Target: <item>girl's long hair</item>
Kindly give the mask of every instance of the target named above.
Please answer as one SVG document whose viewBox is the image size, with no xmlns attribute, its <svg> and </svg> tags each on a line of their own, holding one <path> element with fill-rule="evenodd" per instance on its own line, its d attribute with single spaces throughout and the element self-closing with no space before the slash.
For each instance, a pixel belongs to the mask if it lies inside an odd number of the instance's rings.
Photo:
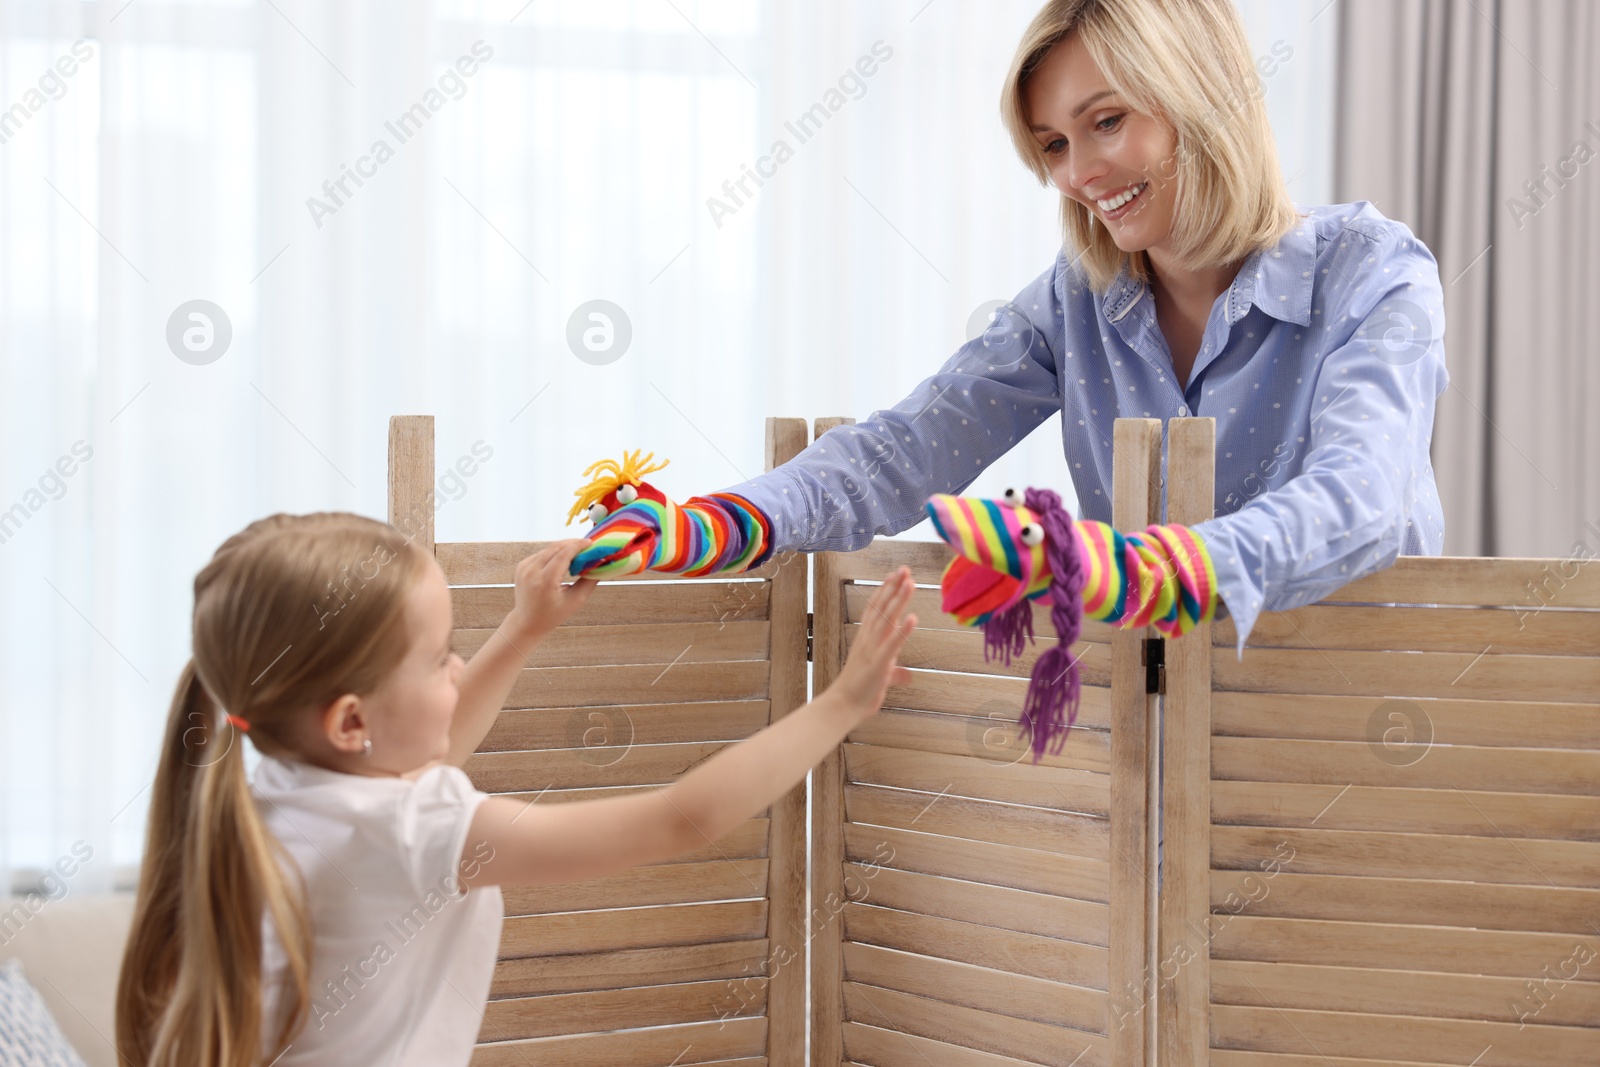
<svg viewBox="0 0 1600 1067">
<path fill-rule="evenodd" d="M 256 810 L 244 762 L 244 734 L 224 720 L 228 712 L 249 724 L 248 736 L 263 754 L 293 758 L 300 739 L 316 728 L 316 712 L 341 694 L 368 694 L 401 662 L 409 643 L 403 605 L 428 556 L 391 526 L 347 512 L 275 516 L 254 522 L 225 542 L 195 578 L 191 660 L 182 670 L 169 713 L 155 779 L 134 917 L 119 976 L 115 1027 L 120 1060 L 136 1067 L 250 1067 L 273 1060 L 289 1043 L 309 1012 L 312 933 L 297 869 Z M 263 919 L 268 913 L 288 960 L 274 1033 L 263 1015 Z"/>
</svg>

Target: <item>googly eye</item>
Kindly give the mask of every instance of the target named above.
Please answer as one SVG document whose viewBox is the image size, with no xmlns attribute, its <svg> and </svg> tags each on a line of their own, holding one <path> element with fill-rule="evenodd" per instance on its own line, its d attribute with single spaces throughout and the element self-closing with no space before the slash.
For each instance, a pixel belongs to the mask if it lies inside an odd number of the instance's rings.
<svg viewBox="0 0 1600 1067">
<path fill-rule="evenodd" d="M 1035 523 L 1030 523 L 1023 526 L 1019 533 L 1020 539 L 1025 546 L 1034 547 L 1042 544 L 1044 537 L 1044 531 L 1042 525 Z"/>
<path fill-rule="evenodd" d="M 632 484 L 624 484 L 617 490 L 617 499 L 623 504 L 628 504 L 634 502 L 638 497 L 638 491 Z"/>
<path fill-rule="evenodd" d="M 598 523 L 604 520 L 608 516 L 608 511 L 603 504 L 596 503 L 588 511 L 588 517 L 593 522 Z"/>
<path fill-rule="evenodd" d="M 1014 508 L 1023 506 L 1024 498 L 1022 491 L 1008 486 L 1004 491 L 1001 498 L 1004 503 Z"/>
</svg>

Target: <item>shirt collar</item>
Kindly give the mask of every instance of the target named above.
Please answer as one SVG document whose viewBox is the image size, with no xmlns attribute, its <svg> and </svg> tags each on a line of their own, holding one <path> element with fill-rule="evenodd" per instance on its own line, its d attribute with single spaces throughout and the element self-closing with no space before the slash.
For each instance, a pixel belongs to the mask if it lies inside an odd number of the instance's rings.
<svg viewBox="0 0 1600 1067">
<path fill-rule="evenodd" d="M 1260 307 L 1266 314 L 1283 321 L 1309 327 L 1315 267 L 1315 239 L 1310 219 L 1303 219 L 1272 248 L 1253 253 L 1246 259 L 1226 293 L 1225 316 L 1229 325 L 1235 324 L 1246 315 L 1252 305 Z M 1148 293 L 1148 285 L 1133 278 L 1125 263 L 1102 298 L 1101 309 L 1106 321 L 1116 323 Z"/>
</svg>

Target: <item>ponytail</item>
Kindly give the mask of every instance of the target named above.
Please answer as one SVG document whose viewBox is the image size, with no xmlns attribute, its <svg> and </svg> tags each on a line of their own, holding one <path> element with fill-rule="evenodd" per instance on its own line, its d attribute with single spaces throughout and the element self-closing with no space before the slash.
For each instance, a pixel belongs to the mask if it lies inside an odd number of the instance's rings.
<svg viewBox="0 0 1600 1067">
<path fill-rule="evenodd" d="M 135 913 L 116 993 L 116 1030 L 119 1053 L 135 1067 L 256 1067 L 262 1054 L 261 921 L 264 907 L 271 913 L 288 961 L 281 1019 L 266 1061 L 280 1053 L 309 1010 L 310 926 L 302 899 L 278 863 L 279 846 L 257 813 L 243 760 L 244 735 L 222 722 L 222 714 L 198 677 L 192 659 L 183 669 L 169 715 L 155 782 Z"/>
</svg>

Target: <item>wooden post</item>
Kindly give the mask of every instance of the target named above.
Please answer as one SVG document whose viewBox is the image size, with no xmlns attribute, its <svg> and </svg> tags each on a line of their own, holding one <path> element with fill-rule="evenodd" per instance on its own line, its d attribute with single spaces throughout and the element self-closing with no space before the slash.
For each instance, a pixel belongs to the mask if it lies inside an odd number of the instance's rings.
<svg viewBox="0 0 1600 1067">
<path fill-rule="evenodd" d="M 1153 1061 L 1155 1013 L 1152 1002 L 1155 992 L 1154 932 L 1156 837 L 1152 821 L 1157 809 L 1159 735 L 1154 696 L 1146 693 L 1145 638 L 1155 636 L 1155 630 L 1118 630 L 1111 639 L 1111 789 L 1109 822 L 1111 839 L 1108 1033 L 1111 1067 L 1144 1067 Z M 1119 418 L 1114 423 L 1113 527 L 1120 531 L 1141 530 L 1160 514 L 1161 422 L 1154 419 Z"/>
<path fill-rule="evenodd" d="M 1158 921 L 1160 959 L 1165 962 L 1158 998 L 1159 1036 L 1156 1055 L 1164 1067 L 1204 1067 L 1210 1061 L 1210 935 L 1211 623 L 1204 623 L 1181 639 L 1166 642 L 1167 688 L 1163 703 L 1164 787 L 1160 808 L 1164 833 L 1164 857 Z M 1191 525 L 1214 517 L 1215 420 L 1211 418 L 1171 419 L 1168 432 L 1168 522 Z"/>
<path fill-rule="evenodd" d="M 769 834 L 768 919 L 768 1029 L 767 1062 L 773 1067 L 805 1067 L 806 967 L 806 825 L 807 787 L 803 780 L 771 806 Z M 799 552 L 774 555 L 769 604 L 771 676 L 769 722 L 774 722 L 802 706 L 807 700 L 806 644 L 807 556 Z M 769 417 L 766 421 L 765 462 L 768 471 L 797 455 L 807 445 L 805 419 Z"/>
<path fill-rule="evenodd" d="M 428 415 L 396 416 L 390 418 L 388 458 L 388 522 L 414 541 L 430 555 L 434 553 L 435 540 L 434 461 L 434 417 Z"/>
<path fill-rule="evenodd" d="M 814 902 L 845 899 L 844 768 L 841 752 L 837 747 L 812 772 L 813 793 L 811 894 Z M 827 935 L 811 939 L 812 1006 L 811 1063 L 833 1067 L 843 1062 L 843 959 L 841 930 L 831 928 Z M 813 557 L 813 691 L 820 694 L 833 682 L 843 657 L 844 603 L 832 553 L 819 553 Z M 829 417 L 814 421 L 814 439 L 836 426 L 854 424 L 854 418 Z"/>
</svg>

